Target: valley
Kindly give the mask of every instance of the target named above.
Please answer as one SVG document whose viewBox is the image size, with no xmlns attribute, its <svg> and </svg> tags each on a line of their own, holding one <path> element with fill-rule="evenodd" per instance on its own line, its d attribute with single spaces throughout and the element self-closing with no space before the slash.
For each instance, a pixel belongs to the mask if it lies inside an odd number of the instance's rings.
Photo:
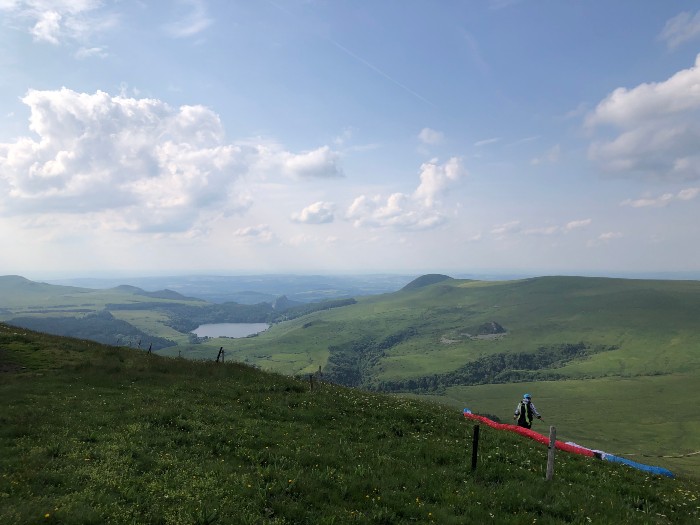
<svg viewBox="0 0 700 525">
<path fill-rule="evenodd" d="M 290 376 L 316 375 L 317 380 L 373 391 L 426 398 L 460 409 L 464 407 L 507 421 L 524 390 L 533 393 L 548 422 L 554 422 L 570 440 L 619 453 L 653 457 L 660 464 L 679 471 L 700 474 L 699 426 L 693 412 L 700 401 L 700 333 L 695 323 L 700 316 L 700 282 L 576 277 L 546 277 L 501 281 L 475 281 L 428 274 L 394 292 L 275 308 L 271 302 L 248 305 L 225 303 L 215 304 L 167 291 L 147 292 L 127 286 L 103 291 L 16 281 L 14 295 L 5 290 L 1 321 L 43 331 L 62 325 L 60 334 L 99 340 L 99 329 L 106 344 L 152 350 L 159 355 L 212 361 L 222 347 L 227 359 Z M 190 332 L 204 322 L 271 323 L 269 330 L 244 338 L 198 337 Z"/>
</svg>

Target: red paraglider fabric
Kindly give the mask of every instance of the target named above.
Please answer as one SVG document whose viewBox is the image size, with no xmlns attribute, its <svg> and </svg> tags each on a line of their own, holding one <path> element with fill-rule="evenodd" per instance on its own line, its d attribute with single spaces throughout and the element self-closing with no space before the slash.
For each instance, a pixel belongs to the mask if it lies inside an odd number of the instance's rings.
<svg viewBox="0 0 700 525">
<path fill-rule="evenodd" d="M 549 438 L 530 429 L 527 429 L 516 425 L 497 423 L 483 416 L 470 413 L 465 410 L 464 417 L 481 422 L 495 429 L 512 431 L 535 440 L 548 446 L 549 444 Z M 595 452 L 589 449 L 557 440 L 555 443 L 556 448 L 564 451 L 589 457 L 595 457 Z"/>
</svg>

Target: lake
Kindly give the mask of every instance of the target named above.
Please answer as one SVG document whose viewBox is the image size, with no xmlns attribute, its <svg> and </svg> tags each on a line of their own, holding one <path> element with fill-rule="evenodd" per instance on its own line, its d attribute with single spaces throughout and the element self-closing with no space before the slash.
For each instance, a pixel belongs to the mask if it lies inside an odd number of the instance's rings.
<svg viewBox="0 0 700 525">
<path fill-rule="evenodd" d="M 269 328 L 268 323 L 216 323 L 212 324 L 204 324 L 191 331 L 199 337 L 222 337 L 241 338 L 262 332 Z"/>
</svg>

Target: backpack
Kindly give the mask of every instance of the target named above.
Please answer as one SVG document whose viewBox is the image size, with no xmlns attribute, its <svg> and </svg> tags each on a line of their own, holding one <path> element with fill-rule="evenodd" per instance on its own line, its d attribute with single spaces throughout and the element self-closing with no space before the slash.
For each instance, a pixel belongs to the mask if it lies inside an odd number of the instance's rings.
<svg viewBox="0 0 700 525">
<path fill-rule="evenodd" d="M 520 405 L 520 412 L 518 420 L 518 423 L 529 427 L 532 423 L 533 419 L 533 415 L 532 410 L 530 403 L 523 400 Z"/>
</svg>

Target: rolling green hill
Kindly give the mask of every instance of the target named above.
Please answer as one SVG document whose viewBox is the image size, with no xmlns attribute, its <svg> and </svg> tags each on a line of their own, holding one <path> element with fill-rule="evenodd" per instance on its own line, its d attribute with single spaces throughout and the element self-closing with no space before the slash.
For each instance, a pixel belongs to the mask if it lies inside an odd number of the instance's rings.
<svg viewBox="0 0 700 525">
<path fill-rule="evenodd" d="M 360 386 L 379 388 L 382 381 L 412 379 L 452 372 L 467 363 L 495 355 L 535 354 L 542 349 L 561 349 L 562 345 L 585 345 L 585 358 L 557 363 L 556 378 L 625 377 L 683 372 L 700 369 L 700 333 L 696 321 L 700 315 L 700 281 L 657 281 L 564 277 L 543 277 L 518 281 L 496 282 L 450 280 L 388 294 L 358 298 L 357 304 L 334 310 L 326 311 L 278 325 L 256 338 L 228 343 L 237 356 L 264 367 L 290 373 L 311 372 L 321 366 L 325 369 L 335 354 L 356 344 L 355 354 L 365 352 L 370 358 L 352 373 L 361 375 Z M 479 333 L 491 321 L 504 328 L 504 333 Z M 538 369 L 530 369 L 531 377 L 539 378 Z"/>
<path fill-rule="evenodd" d="M 88 339 L 103 343 L 157 350 L 189 343 L 199 343 L 198 338 L 190 332 L 201 324 L 222 322 L 255 323 L 269 323 L 284 319 L 296 318 L 321 309 L 335 308 L 355 303 L 353 298 L 334 299 L 315 303 L 300 303 L 281 297 L 272 302 L 249 305 L 231 302 L 216 304 L 183 295 L 168 289 L 152 292 L 148 292 L 134 286 L 122 285 L 105 290 L 37 283 L 18 276 L 0 276 L 0 321 L 42 332 Z"/>
<path fill-rule="evenodd" d="M 700 517 L 698 481 L 682 476 L 675 479 L 656 477 L 629 467 L 557 452 L 554 479 L 545 481 L 547 447 L 517 435 L 482 426 L 477 469 L 470 470 L 473 425 L 456 410 L 439 405 L 316 382 L 312 390 L 308 381 L 265 372 L 239 364 L 168 359 L 130 349 L 36 333 L 0 324 L 0 523 L 115 524 L 315 524 L 612 523 L 695 523 Z"/>
<path fill-rule="evenodd" d="M 277 325 L 257 337 L 241 340 L 214 339 L 207 344 L 187 348 L 188 355 L 206 357 L 222 345 L 233 359 L 287 374 L 307 374 L 322 369 L 325 378 L 366 389 L 419 394 L 460 407 L 465 406 L 489 412 L 507 420 L 523 391 L 532 391 L 544 412 L 567 432 L 568 438 L 588 446 L 640 456 L 677 456 L 657 459 L 671 468 L 700 474 L 700 422 L 694 410 L 700 402 L 700 281 L 660 281 L 571 277 L 544 277 L 514 281 L 490 282 L 445 279 L 390 294 L 360 298 L 355 305 L 315 314 Z M 482 333 L 492 322 L 503 328 L 504 333 Z"/>
<path fill-rule="evenodd" d="M 103 342 L 135 347 L 139 341 L 163 355 L 213 360 L 222 346 L 227 358 L 291 376 L 322 372 L 324 380 L 367 390 L 416 395 L 461 409 L 465 406 L 507 420 L 524 390 L 532 393 L 549 421 L 555 423 L 567 439 L 614 453 L 649 459 L 676 471 L 700 476 L 700 424 L 695 409 L 700 403 L 700 282 L 566 277 L 550 277 L 494 282 L 453 279 L 442 275 L 427 275 L 415 280 L 398 292 L 330 303 L 302 305 L 279 313 L 268 302 L 257 305 L 214 305 L 165 292 L 146 294 L 134 288 L 99 290 L 43 285 L 15 277 L 0 278 L 1 319 L 11 322 L 31 318 L 22 325 L 47 331 L 46 322 L 63 334 L 95 339 L 92 334 L 102 329 L 107 335 Z M 268 322 L 288 318 L 258 336 L 244 339 L 217 338 L 199 340 L 187 332 L 201 322 Z"/>
</svg>

